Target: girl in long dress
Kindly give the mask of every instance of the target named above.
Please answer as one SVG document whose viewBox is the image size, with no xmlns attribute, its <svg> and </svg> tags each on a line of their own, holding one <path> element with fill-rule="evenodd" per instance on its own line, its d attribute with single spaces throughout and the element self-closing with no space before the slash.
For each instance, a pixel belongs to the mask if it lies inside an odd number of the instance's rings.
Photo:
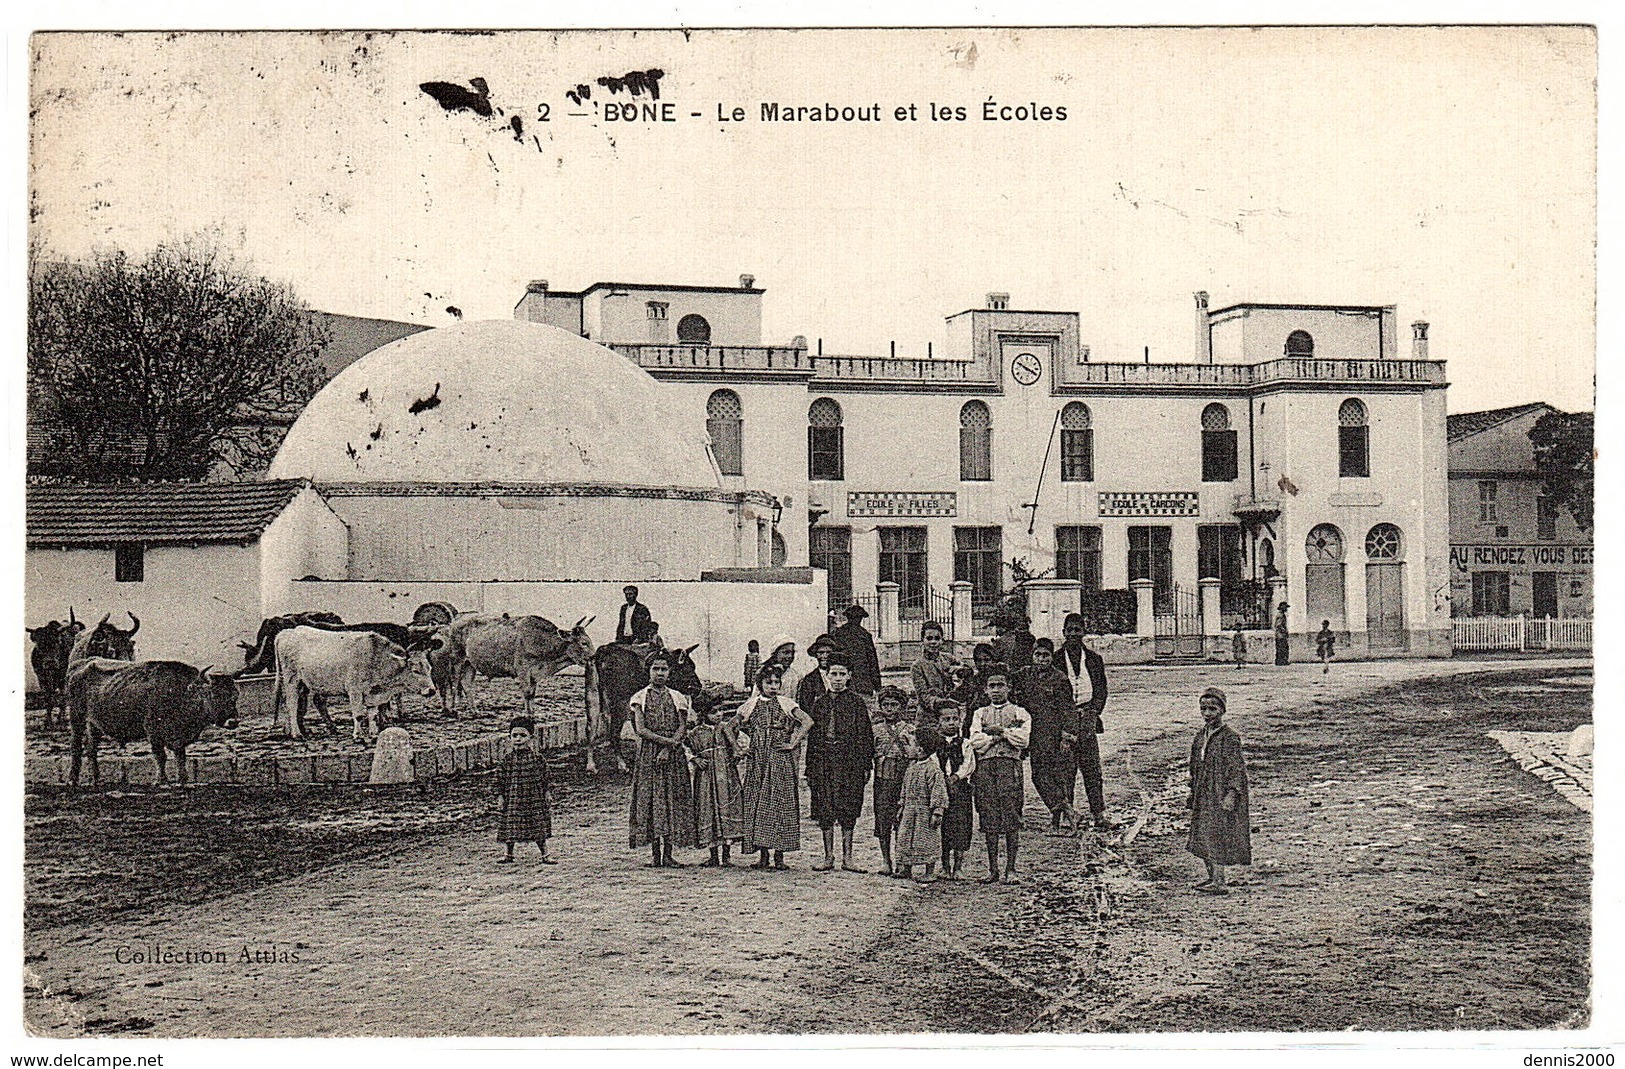
<svg viewBox="0 0 1625 1069">
<path fill-rule="evenodd" d="M 650 846 L 652 853 L 651 867 L 684 867 L 672 857 L 674 846 L 691 847 L 695 845 L 695 821 L 691 781 L 683 744 L 691 708 L 687 697 L 666 685 L 670 674 L 669 655 L 659 651 L 648 662 L 650 684 L 628 700 L 634 728 L 640 741 L 630 806 L 630 842 L 633 847 Z"/>
<path fill-rule="evenodd" d="M 761 852 L 756 867 L 767 869 L 771 852 L 773 868 L 785 869 L 784 852 L 799 850 L 800 804 L 793 753 L 814 723 L 796 703 L 780 696 L 784 674 L 781 666 L 771 663 L 762 667 L 758 679 L 758 694 L 741 706 L 738 715 L 739 727 L 749 735 L 741 821 L 743 849 Z"/>
<path fill-rule="evenodd" d="M 949 802 L 945 776 L 936 757 L 943 742 L 935 729 L 921 728 L 917 733 L 904 735 L 904 752 L 910 762 L 902 780 L 896 832 L 895 854 L 898 876 L 913 876 L 919 882 L 935 881 L 934 869 L 942 850 L 942 826 Z M 914 867 L 923 865 L 923 874 L 914 874 Z"/>
<path fill-rule="evenodd" d="M 1223 722 L 1227 701 L 1224 691 L 1209 687 L 1199 699 L 1204 725 L 1194 738 L 1191 750 L 1189 807 L 1191 816 L 1188 850 L 1204 860 L 1208 876 L 1193 888 L 1199 892 L 1214 895 L 1227 895 L 1225 866 L 1251 863 L 1248 786 L 1241 740 L 1235 731 Z"/>
<path fill-rule="evenodd" d="M 736 765 L 739 750 L 737 721 L 732 717 L 724 717 L 719 697 L 709 692 L 703 692 L 693 700 L 701 722 L 690 730 L 685 740 L 693 767 L 697 846 L 710 850 L 710 857 L 701 867 L 729 866 L 731 845 L 741 839 L 741 794 Z"/>
<path fill-rule="evenodd" d="M 530 717 L 515 717 L 510 724 L 511 750 L 503 760 L 497 779 L 500 808 L 497 840 L 505 845 L 506 851 L 499 863 L 513 863 L 515 842 L 534 842 L 539 846 L 542 864 L 555 864 L 546 847 L 551 834 L 551 814 L 548 793 L 549 780 L 545 761 L 534 746 L 535 722 Z"/>
</svg>

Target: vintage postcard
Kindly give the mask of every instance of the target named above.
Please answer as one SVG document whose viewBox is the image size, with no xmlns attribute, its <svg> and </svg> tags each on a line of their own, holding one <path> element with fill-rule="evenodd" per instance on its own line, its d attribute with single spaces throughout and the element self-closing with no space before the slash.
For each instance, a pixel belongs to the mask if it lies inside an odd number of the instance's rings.
<svg viewBox="0 0 1625 1069">
<path fill-rule="evenodd" d="M 35 1038 L 324 1037 L 790 1037 L 1243 1035 L 1532 1033 L 1541 1047 L 1577 1046 L 1593 1027 L 1593 396 L 1596 365 L 1597 32 L 1560 26 L 1469 26 L 35 33 L 29 44 L 28 280 L 21 1027 Z"/>
</svg>

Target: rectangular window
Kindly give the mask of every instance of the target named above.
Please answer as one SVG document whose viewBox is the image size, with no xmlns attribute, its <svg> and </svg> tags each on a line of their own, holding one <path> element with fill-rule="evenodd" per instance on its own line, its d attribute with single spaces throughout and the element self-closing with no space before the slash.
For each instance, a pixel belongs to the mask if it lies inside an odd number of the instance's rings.
<svg viewBox="0 0 1625 1069">
<path fill-rule="evenodd" d="M 1061 433 L 1061 481 L 1090 482 L 1094 480 L 1092 441 L 1092 429 L 1067 430 L 1063 429 Z"/>
<path fill-rule="evenodd" d="M 743 475 L 742 452 L 742 419 L 734 417 L 707 418 L 707 429 L 720 472 L 724 475 Z"/>
<path fill-rule="evenodd" d="M 925 612 L 927 577 L 926 527 L 878 527 L 879 547 L 878 569 L 880 582 L 895 582 L 899 588 L 899 614 L 908 618 L 920 618 Z"/>
<path fill-rule="evenodd" d="M 1558 617 L 1557 572 L 1532 572 L 1531 577 L 1531 587 L 1533 615 L 1537 618 L 1548 619 Z"/>
<path fill-rule="evenodd" d="M 1101 588 L 1101 528 L 1097 526 L 1056 526 L 1056 577 L 1066 579 L 1077 579 L 1085 593 L 1099 592 Z"/>
<path fill-rule="evenodd" d="M 1479 495 L 1479 523 L 1498 523 L 1497 500 L 1498 484 L 1493 481 L 1480 481 L 1478 485 Z"/>
<path fill-rule="evenodd" d="M 1172 528 L 1164 526 L 1130 526 L 1128 530 L 1129 540 L 1128 567 L 1129 580 L 1152 579 L 1154 595 L 1160 605 L 1172 592 L 1172 562 L 1171 539 Z"/>
<path fill-rule="evenodd" d="M 1228 525 L 1204 525 L 1198 527 L 1198 578 L 1217 578 L 1221 580 L 1221 588 L 1232 587 L 1241 581 L 1243 574 L 1241 551 L 1242 532 L 1240 526 Z"/>
<path fill-rule="evenodd" d="M 980 613 L 996 605 L 1002 592 L 1002 527 L 954 527 L 954 581 L 967 581 L 973 584 L 972 597 L 973 609 Z"/>
<path fill-rule="evenodd" d="M 960 427 L 960 478 L 964 481 L 991 481 L 991 427 Z"/>
<path fill-rule="evenodd" d="M 144 581 L 144 545 L 140 543 L 122 543 L 115 546 L 115 582 L 131 583 Z"/>
<path fill-rule="evenodd" d="M 1202 482 L 1223 482 L 1234 481 L 1237 477 L 1237 433 L 1233 430 L 1203 430 L 1202 435 Z"/>
<path fill-rule="evenodd" d="M 838 611 L 852 604 L 851 555 L 851 527 L 814 526 L 810 528 L 809 547 L 809 562 L 812 567 L 826 570 L 828 606 Z"/>
<path fill-rule="evenodd" d="M 1473 615 L 1511 616 L 1510 593 L 1510 576 L 1507 572 L 1481 571 L 1472 573 Z"/>
<path fill-rule="evenodd" d="M 809 479 L 815 481 L 842 481 L 844 477 L 843 446 L 843 427 L 808 427 L 808 440 Z"/>
<path fill-rule="evenodd" d="M 1368 426 L 1339 426 L 1339 475 L 1344 478 L 1361 477 L 1369 477 Z"/>
<path fill-rule="evenodd" d="M 1540 495 L 1537 499 L 1537 538 L 1541 540 L 1556 540 L 1557 534 L 1558 506 L 1552 498 Z"/>
</svg>

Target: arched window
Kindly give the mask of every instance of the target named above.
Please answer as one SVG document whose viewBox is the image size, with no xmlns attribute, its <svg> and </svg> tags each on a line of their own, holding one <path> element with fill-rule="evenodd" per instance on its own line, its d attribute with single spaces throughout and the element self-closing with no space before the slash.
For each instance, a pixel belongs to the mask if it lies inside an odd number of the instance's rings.
<svg viewBox="0 0 1625 1069">
<path fill-rule="evenodd" d="M 738 395 L 730 390 L 723 389 L 712 392 L 707 404 L 707 429 L 720 471 L 725 475 L 743 475 L 742 440 L 742 404 Z"/>
<path fill-rule="evenodd" d="M 809 479 L 816 481 L 839 481 L 844 479 L 844 445 L 841 407 L 833 399 L 821 398 L 811 404 L 808 417 L 808 443 Z"/>
<path fill-rule="evenodd" d="M 777 568 L 786 566 L 788 556 L 786 539 L 775 527 L 771 532 L 771 566 Z"/>
<path fill-rule="evenodd" d="M 1285 343 L 1285 355 L 1289 357 L 1312 357 L 1314 353 L 1314 342 L 1312 337 L 1308 332 L 1301 330 L 1294 330 L 1288 336 Z"/>
<path fill-rule="evenodd" d="M 1328 524 L 1320 524 L 1311 529 L 1306 540 L 1306 554 L 1308 562 L 1318 564 L 1329 564 L 1342 562 L 1344 558 L 1344 546 L 1342 534 L 1336 526 Z"/>
<path fill-rule="evenodd" d="M 1369 440 L 1368 417 L 1365 405 L 1358 399 L 1351 398 L 1342 402 L 1339 409 L 1339 477 L 1369 477 Z"/>
<path fill-rule="evenodd" d="M 1237 433 L 1231 428 L 1229 410 L 1223 405 L 1215 402 L 1206 406 L 1201 414 L 1202 434 L 1202 481 L 1207 482 L 1221 482 L 1234 481 L 1237 477 Z"/>
<path fill-rule="evenodd" d="M 1089 408 L 1083 402 L 1071 402 L 1064 406 L 1061 416 L 1061 480 L 1087 482 L 1093 481 L 1092 418 Z"/>
<path fill-rule="evenodd" d="M 711 329 L 708 322 L 703 316 L 696 314 L 689 314 L 682 317 L 678 324 L 677 335 L 680 344 L 689 345 L 710 345 Z"/>
<path fill-rule="evenodd" d="M 1368 561 L 1398 561 L 1402 559 L 1403 548 L 1400 529 L 1391 523 L 1381 523 L 1372 527 L 1366 536 L 1365 547 Z"/>
<path fill-rule="evenodd" d="M 985 481 L 991 479 L 991 414 L 986 404 L 976 399 L 963 405 L 960 416 L 960 479 L 968 481 Z"/>
</svg>

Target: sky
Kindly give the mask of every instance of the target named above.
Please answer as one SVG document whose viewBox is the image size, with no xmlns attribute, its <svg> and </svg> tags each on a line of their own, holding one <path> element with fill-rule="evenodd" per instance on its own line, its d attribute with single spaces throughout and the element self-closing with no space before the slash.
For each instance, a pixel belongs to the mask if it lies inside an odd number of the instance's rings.
<svg viewBox="0 0 1625 1069">
<path fill-rule="evenodd" d="M 830 353 L 917 355 L 944 342 L 942 318 L 1008 291 L 1012 307 L 1076 311 L 1094 360 L 1191 359 L 1194 290 L 1210 291 L 1214 308 L 1237 302 L 1397 305 L 1403 345 L 1414 319 L 1431 323 L 1431 356 L 1448 360 L 1452 412 L 1545 400 L 1565 408 L 1592 408 L 1595 359 L 1596 45 L 1585 28 L 1371 28 L 478 33 L 38 34 L 32 39 L 30 201 L 34 245 L 64 258 L 204 234 L 326 311 L 427 323 L 508 316 L 530 278 L 573 290 L 601 281 L 731 285 L 748 272 L 764 289 L 764 341 L 804 335 Z M 650 71 L 676 122 L 607 122 L 604 104 L 652 103 L 646 86 L 612 92 L 596 79 Z M 761 103 L 878 108 L 880 122 L 772 123 L 760 120 Z M 470 85 L 483 77 L 492 116 L 444 109 L 419 83 Z M 982 119 L 986 103 L 1051 109 L 1051 119 Z M 931 121 L 931 104 L 965 109 L 966 121 Z M 578 106 L 564 94 L 584 83 L 593 95 Z"/>
</svg>

